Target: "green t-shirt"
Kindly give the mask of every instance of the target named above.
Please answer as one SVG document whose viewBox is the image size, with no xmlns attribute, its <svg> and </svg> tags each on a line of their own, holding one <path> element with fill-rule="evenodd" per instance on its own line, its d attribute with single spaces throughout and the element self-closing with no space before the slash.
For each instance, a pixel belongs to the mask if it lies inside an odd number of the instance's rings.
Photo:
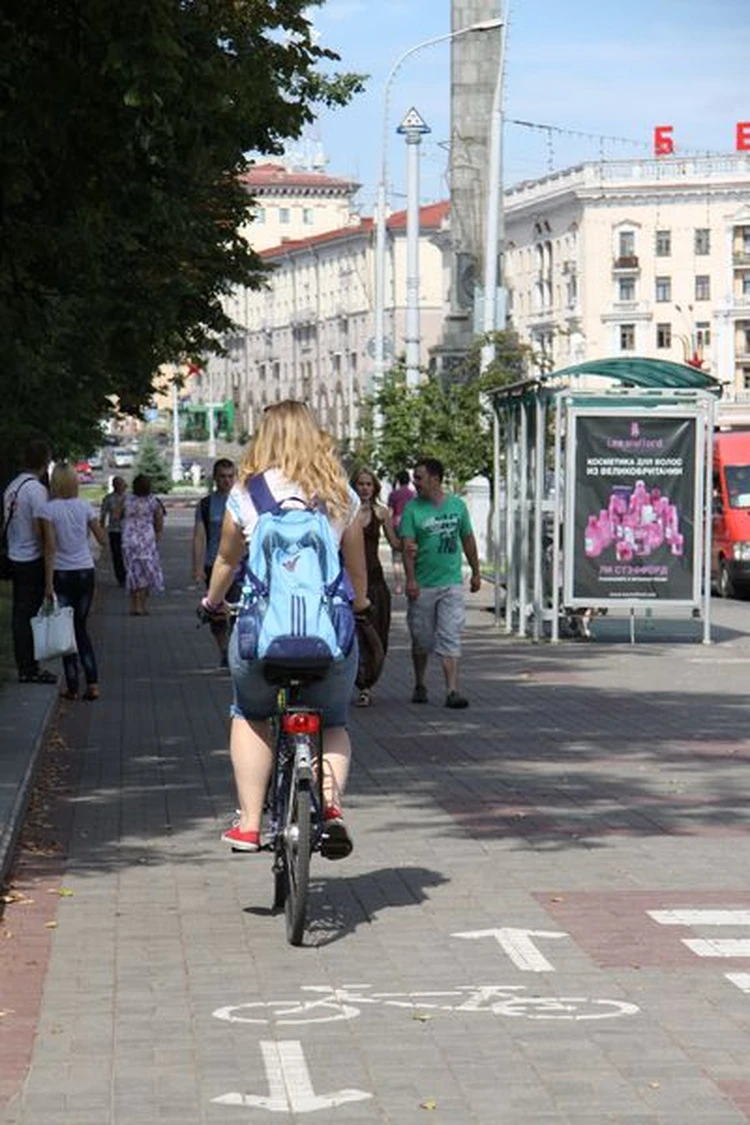
<svg viewBox="0 0 750 1125">
<path fill-rule="evenodd" d="M 448 494 L 440 506 L 418 497 L 408 503 L 404 510 L 398 532 L 401 537 L 415 540 L 417 545 L 416 568 L 416 578 L 419 585 L 425 587 L 459 585 L 462 581 L 462 543 L 464 538 L 473 533 L 466 503 L 458 497 Z"/>
</svg>

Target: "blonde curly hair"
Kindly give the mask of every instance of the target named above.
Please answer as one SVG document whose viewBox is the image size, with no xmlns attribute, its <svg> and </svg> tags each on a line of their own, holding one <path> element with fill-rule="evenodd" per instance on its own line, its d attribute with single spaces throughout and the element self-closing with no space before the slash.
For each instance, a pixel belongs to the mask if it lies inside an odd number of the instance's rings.
<svg viewBox="0 0 750 1125">
<path fill-rule="evenodd" d="M 285 400 L 267 407 L 239 470 L 240 481 L 244 485 L 249 478 L 270 469 L 277 469 L 289 480 L 299 485 L 306 497 L 324 503 L 335 516 L 344 517 L 350 508 L 350 496 L 347 478 L 336 452 L 335 440 L 320 427 L 311 410 L 303 403 L 293 400 Z"/>
</svg>

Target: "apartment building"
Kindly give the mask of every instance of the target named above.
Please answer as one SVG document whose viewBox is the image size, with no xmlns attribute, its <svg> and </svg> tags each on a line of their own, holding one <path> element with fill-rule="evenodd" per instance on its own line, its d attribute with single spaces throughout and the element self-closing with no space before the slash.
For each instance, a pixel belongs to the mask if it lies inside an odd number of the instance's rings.
<svg viewBox="0 0 750 1125">
<path fill-rule="evenodd" d="M 550 369 L 605 356 L 629 354 L 699 363 L 723 382 L 727 399 L 750 392 L 750 155 L 739 153 L 715 156 L 679 157 L 588 163 L 511 187 L 505 194 L 506 272 L 510 321 L 523 339 L 532 344 Z"/>
<path fill-rule="evenodd" d="M 229 356 L 210 360 L 207 374 L 199 381 L 198 395 L 206 396 L 209 380 L 214 401 L 233 401 L 240 428 L 252 432 L 256 418 L 267 404 L 289 396 L 311 403 L 323 425 L 340 438 L 354 438 L 359 431 L 364 399 L 372 389 L 374 346 L 374 302 L 373 298 L 375 235 L 373 220 L 348 212 L 345 223 L 319 233 L 284 240 L 259 252 L 272 271 L 267 289 L 235 291 L 226 301 L 227 311 L 240 328 L 228 342 Z M 443 241 L 436 239 L 447 223 L 448 204 L 444 202 L 420 208 L 420 347 L 422 364 L 428 365 L 430 349 L 439 342 L 448 295 L 448 260 Z M 390 215 L 386 228 L 386 352 L 393 358 L 403 354 L 406 316 L 406 213 L 402 211 Z"/>
</svg>

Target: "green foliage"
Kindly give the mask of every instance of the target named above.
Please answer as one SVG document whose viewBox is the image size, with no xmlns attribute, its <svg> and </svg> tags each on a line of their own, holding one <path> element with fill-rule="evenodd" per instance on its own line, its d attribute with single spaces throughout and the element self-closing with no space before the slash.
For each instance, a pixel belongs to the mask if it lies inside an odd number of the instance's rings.
<svg viewBox="0 0 750 1125">
<path fill-rule="evenodd" d="M 500 332 L 492 335 L 496 356 L 486 371 L 480 374 L 480 355 L 483 339 L 478 340 L 462 364 L 452 369 L 450 381 L 443 382 L 435 375 L 426 376 L 417 388 L 406 388 L 404 365 L 398 365 L 388 372 L 380 389 L 368 400 L 364 423 L 365 436 L 357 451 L 358 463 L 370 463 L 391 480 L 405 467 L 414 465 L 419 456 L 435 456 L 443 462 L 453 487 L 460 488 L 475 475 L 491 476 L 492 455 L 491 408 L 486 397 L 487 390 L 523 379 L 528 364 L 535 361 L 530 348 L 520 344 L 512 332 Z"/>
<path fill-rule="evenodd" d="M 260 286 L 264 275 L 262 263 L 241 233 L 253 206 L 241 180 L 248 152 L 276 153 L 313 118 L 315 104 L 342 105 L 362 86 L 359 77 L 329 72 L 335 55 L 315 42 L 305 0 L 89 0 L 63 4 L 26 0 L 3 7 L 0 20 L 0 335 L 2 345 L 0 450 L 17 449 L 31 433 L 47 432 L 58 456 L 77 448 L 95 448 L 98 422 L 112 410 L 113 395 L 125 412 L 137 413 L 152 395 L 152 379 L 159 364 L 216 350 L 229 325 L 220 298 L 235 285 Z"/>
<path fill-rule="evenodd" d="M 149 437 L 145 437 L 141 443 L 138 457 L 135 467 L 135 473 L 147 475 L 151 480 L 153 493 L 165 493 L 171 490 L 173 483 L 162 454 L 155 442 Z"/>
</svg>

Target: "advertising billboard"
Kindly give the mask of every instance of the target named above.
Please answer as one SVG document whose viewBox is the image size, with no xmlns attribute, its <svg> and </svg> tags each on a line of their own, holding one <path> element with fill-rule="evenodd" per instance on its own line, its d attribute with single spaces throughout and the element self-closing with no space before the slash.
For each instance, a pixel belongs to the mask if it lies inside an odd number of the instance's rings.
<svg viewBox="0 0 750 1125">
<path fill-rule="evenodd" d="M 703 474 L 702 428 L 695 413 L 670 414 L 624 409 L 605 413 L 571 410 L 568 427 L 565 532 L 565 603 L 573 606 L 646 605 L 655 601 L 695 605 L 700 599 L 703 520 L 698 506 Z"/>
</svg>

